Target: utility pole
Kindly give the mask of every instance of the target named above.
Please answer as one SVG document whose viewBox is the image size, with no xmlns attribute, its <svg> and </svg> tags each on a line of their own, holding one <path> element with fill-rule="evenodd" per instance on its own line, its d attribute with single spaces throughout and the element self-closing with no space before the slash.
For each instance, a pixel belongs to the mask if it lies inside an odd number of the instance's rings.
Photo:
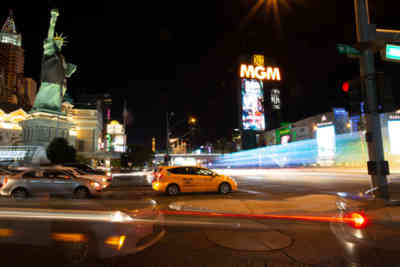
<svg viewBox="0 0 400 267">
<path fill-rule="evenodd" d="M 376 78 L 374 58 L 374 52 L 372 47 L 368 47 L 361 51 L 360 60 L 360 74 L 364 81 L 366 100 L 365 106 L 366 108 L 366 139 L 368 146 L 368 153 L 369 157 L 368 168 L 368 172 L 371 176 L 372 187 L 378 189 L 374 192 L 376 197 L 388 200 L 390 199 L 387 181 L 388 168 L 387 163 L 384 159 L 384 152 L 382 138 L 380 119 L 378 111 L 378 105 L 376 85 Z M 376 42 L 376 25 L 370 24 L 368 5 L 368 0 L 354 0 L 356 25 L 357 31 L 357 39 L 359 44 L 368 43 Z"/>
</svg>

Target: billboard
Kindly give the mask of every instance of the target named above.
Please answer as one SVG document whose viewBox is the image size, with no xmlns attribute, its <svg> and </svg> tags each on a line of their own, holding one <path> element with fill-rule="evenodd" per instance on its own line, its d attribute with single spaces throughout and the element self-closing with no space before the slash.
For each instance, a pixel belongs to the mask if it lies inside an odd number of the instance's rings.
<svg viewBox="0 0 400 267">
<path fill-rule="evenodd" d="M 264 95 L 263 82 L 259 80 L 253 79 L 241 79 L 241 88 L 242 110 L 242 126 L 244 130 L 248 130 L 265 131 L 265 122 L 264 99 Z"/>
<path fill-rule="evenodd" d="M 335 126 L 332 124 L 328 125 L 320 126 L 317 129 L 317 136 L 316 136 L 318 148 L 318 157 L 321 159 L 333 159 L 335 155 L 336 144 L 335 139 Z"/>
<path fill-rule="evenodd" d="M 123 134 L 124 132 L 123 126 L 118 121 L 112 120 L 107 126 L 107 133 L 110 134 Z"/>
<path fill-rule="evenodd" d="M 350 132 L 351 124 L 349 124 L 349 119 L 348 112 L 343 108 L 333 108 L 334 117 L 335 131 L 336 134 L 341 134 Z"/>
<path fill-rule="evenodd" d="M 275 132 L 276 140 L 276 144 L 287 144 L 291 142 L 296 141 L 296 131 L 293 131 L 292 129 L 292 125 L 289 123 L 281 123 L 281 128 L 276 129 L 276 134 Z"/>
<path fill-rule="evenodd" d="M 125 152 L 125 144 L 124 135 L 115 135 L 113 139 L 113 143 L 114 151 L 117 152 Z"/>
<path fill-rule="evenodd" d="M 276 88 L 270 90 L 270 99 L 271 105 L 273 110 L 280 110 L 281 106 L 280 94 L 280 90 Z"/>
<path fill-rule="evenodd" d="M 388 128 L 390 144 L 390 151 L 392 155 L 400 155 L 400 137 L 399 139 L 400 133 L 400 120 L 389 120 L 388 123 Z"/>
<path fill-rule="evenodd" d="M 287 144 L 292 141 L 292 136 L 289 134 L 281 136 L 281 144 Z"/>
</svg>

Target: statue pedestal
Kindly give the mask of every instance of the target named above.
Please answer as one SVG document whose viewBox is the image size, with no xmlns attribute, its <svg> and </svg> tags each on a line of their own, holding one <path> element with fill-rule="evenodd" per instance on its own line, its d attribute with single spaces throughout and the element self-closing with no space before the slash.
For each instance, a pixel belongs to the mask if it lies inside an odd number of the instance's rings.
<svg viewBox="0 0 400 267">
<path fill-rule="evenodd" d="M 72 137 L 71 138 L 69 134 L 70 130 L 74 125 L 74 123 L 68 120 L 66 115 L 60 114 L 56 114 L 44 112 L 32 112 L 26 120 L 19 122 L 23 130 L 23 141 L 24 145 L 31 146 L 41 146 L 45 150 L 50 142 L 56 137 L 62 137 L 70 142 Z M 43 158 L 44 156 L 42 152 L 40 158 L 34 159 L 32 161 L 46 162 L 47 158 Z"/>
</svg>

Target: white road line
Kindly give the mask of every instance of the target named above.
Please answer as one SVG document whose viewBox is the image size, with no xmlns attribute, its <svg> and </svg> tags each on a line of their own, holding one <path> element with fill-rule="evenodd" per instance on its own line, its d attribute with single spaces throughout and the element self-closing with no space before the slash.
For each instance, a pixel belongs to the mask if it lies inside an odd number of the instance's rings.
<svg viewBox="0 0 400 267">
<path fill-rule="evenodd" d="M 267 194 L 264 192 L 262 192 L 250 190 L 241 189 L 237 191 L 239 192 L 243 192 L 251 194 Z"/>
</svg>

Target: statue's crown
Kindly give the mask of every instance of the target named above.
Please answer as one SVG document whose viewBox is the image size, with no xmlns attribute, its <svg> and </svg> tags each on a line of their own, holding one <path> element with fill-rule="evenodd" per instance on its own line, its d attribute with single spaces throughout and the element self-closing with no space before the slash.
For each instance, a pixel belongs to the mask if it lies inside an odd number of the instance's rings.
<svg viewBox="0 0 400 267">
<path fill-rule="evenodd" d="M 63 36 L 62 32 L 59 36 L 56 32 L 54 39 L 53 37 L 54 41 L 60 41 L 62 42 L 62 46 L 65 46 L 67 43 L 67 37 L 65 36 Z"/>
</svg>

